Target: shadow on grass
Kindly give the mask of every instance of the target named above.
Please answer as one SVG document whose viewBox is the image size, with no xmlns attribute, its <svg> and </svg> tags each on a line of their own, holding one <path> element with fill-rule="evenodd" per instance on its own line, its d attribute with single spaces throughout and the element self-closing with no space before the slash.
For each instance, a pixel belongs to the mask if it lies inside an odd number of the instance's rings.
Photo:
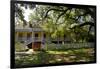
<svg viewBox="0 0 100 69">
<path fill-rule="evenodd" d="M 22 56 L 18 56 L 18 54 L 15 62 L 15 66 L 17 67 L 30 66 L 30 65 L 33 66 L 44 64 L 48 64 L 61 63 L 65 63 L 80 62 L 85 62 L 94 61 L 94 54 L 89 53 L 87 50 L 88 49 L 71 49 L 73 50 L 59 51 L 53 51 L 57 53 L 55 54 L 53 54 L 47 51 L 39 51 L 37 52 L 39 53 L 30 55 Z M 67 54 L 62 53 L 64 52 L 67 52 Z M 58 53 L 56 52 L 62 52 L 60 53 L 56 54 Z"/>
</svg>

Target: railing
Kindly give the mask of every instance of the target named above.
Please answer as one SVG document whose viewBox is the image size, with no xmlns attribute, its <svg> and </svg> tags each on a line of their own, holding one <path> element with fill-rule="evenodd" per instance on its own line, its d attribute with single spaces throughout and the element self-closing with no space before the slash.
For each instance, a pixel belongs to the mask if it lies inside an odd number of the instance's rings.
<svg viewBox="0 0 100 69">
<path fill-rule="evenodd" d="M 29 38 L 22 37 L 15 39 L 18 41 L 22 41 L 26 44 L 28 44 L 32 42 L 38 42 L 39 41 L 43 42 L 47 39 L 45 39 L 41 37 L 37 37 Z"/>
<path fill-rule="evenodd" d="M 63 38 L 59 37 L 61 38 L 49 38 L 53 41 L 59 41 L 57 40 L 62 41 L 70 41 L 70 38 L 65 38 L 61 37 Z"/>
<path fill-rule="evenodd" d="M 37 37 L 28 37 L 30 38 L 24 37 L 19 37 L 15 39 L 18 41 L 34 41 L 32 40 L 37 41 L 58 41 L 58 39 L 57 38 L 53 39 L 54 38 L 49 38 Z M 66 41 L 71 40 L 66 38 L 65 39 L 63 38 L 59 38 L 59 41 Z"/>
<path fill-rule="evenodd" d="M 24 37 L 19 37 L 15 39 L 17 40 L 15 41 L 26 41 L 28 39 Z"/>
<path fill-rule="evenodd" d="M 94 46 L 94 43 L 68 43 L 64 44 L 45 44 L 44 50 L 45 49 L 49 48 L 47 49 L 51 50 L 60 49 L 64 49 L 77 48 L 94 48 L 95 44 Z"/>
<path fill-rule="evenodd" d="M 30 37 L 28 38 L 26 37 L 18 37 L 20 38 L 16 38 L 16 40 L 21 41 L 33 40 L 37 40 L 38 41 L 42 39 L 42 37 L 32 37 L 34 38 Z"/>
</svg>

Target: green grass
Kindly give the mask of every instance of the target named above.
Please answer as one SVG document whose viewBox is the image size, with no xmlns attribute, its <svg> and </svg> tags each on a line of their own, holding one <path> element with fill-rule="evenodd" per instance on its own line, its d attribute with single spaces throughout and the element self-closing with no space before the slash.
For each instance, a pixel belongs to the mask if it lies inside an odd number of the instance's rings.
<svg viewBox="0 0 100 69">
<path fill-rule="evenodd" d="M 25 50 L 25 47 L 23 43 L 19 42 L 15 42 L 15 51 L 20 52 Z"/>
<path fill-rule="evenodd" d="M 45 51 L 48 52 L 50 54 L 68 54 L 68 52 L 66 51 Z"/>
<path fill-rule="evenodd" d="M 92 48 L 86 48 L 88 49 L 83 48 L 81 49 L 74 49 L 68 50 L 64 51 L 66 50 L 62 51 L 64 50 L 60 51 L 36 51 L 37 53 L 32 55 L 20 56 L 19 57 L 21 58 L 17 59 L 16 60 L 16 64 L 15 62 L 16 66 L 33 65 L 48 64 L 52 63 L 50 64 L 55 63 L 59 63 L 74 62 L 85 62 L 94 61 L 94 54 L 90 52 L 93 52 L 95 50 Z"/>
</svg>

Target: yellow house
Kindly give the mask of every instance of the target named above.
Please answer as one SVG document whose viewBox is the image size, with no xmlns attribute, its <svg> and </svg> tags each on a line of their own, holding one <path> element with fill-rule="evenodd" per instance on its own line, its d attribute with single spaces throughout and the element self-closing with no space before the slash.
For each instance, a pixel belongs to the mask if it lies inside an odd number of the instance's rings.
<svg viewBox="0 0 100 69">
<path fill-rule="evenodd" d="M 44 47 L 44 45 L 49 38 L 49 42 L 50 40 L 49 36 L 50 37 L 41 27 L 38 26 L 40 25 L 34 25 L 33 29 L 32 27 L 31 29 L 28 25 L 24 27 L 23 26 L 22 24 L 17 24 L 15 27 L 15 40 L 21 42 L 22 42 L 27 46 L 29 47 L 27 48 L 34 48 L 32 49 L 36 50 L 40 49 Z M 62 44 L 63 38 L 67 38 L 65 37 L 61 37 L 59 41 L 60 44 L 61 42 Z M 56 43 L 57 43 L 57 39 L 53 39 L 53 41 L 51 38 L 51 42 Z M 65 42 L 68 41 L 68 39 L 66 40 L 67 39 L 64 40 Z"/>
<path fill-rule="evenodd" d="M 21 22 L 19 23 L 15 23 L 15 39 L 16 41 L 24 43 L 27 47 L 28 45 L 28 48 L 33 48 L 34 50 L 41 49 L 44 45 L 45 42 L 47 38 L 47 33 L 43 31 L 43 29 L 38 25 L 40 24 L 35 23 L 33 27 L 31 28 L 29 27 L 29 23 L 27 23 L 27 25 L 23 27 L 23 23 Z"/>
<path fill-rule="evenodd" d="M 17 41 L 20 41 L 25 43 L 29 48 L 40 49 L 42 45 L 45 41 L 45 39 L 47 35 L 41 28 L 28 28 L 26 29 L 15 29 L 15 37 Z"/>
</svg>

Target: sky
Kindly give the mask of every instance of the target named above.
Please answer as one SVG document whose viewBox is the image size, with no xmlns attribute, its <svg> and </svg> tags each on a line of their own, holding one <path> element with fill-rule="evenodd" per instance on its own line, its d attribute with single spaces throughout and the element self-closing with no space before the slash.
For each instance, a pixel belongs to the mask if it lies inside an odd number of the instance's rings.
<svg viewBox="0 0 100 69">
<path fill-rule="evenodd" d="M 30 13 L 32 13 L 34 11 L 28 8 L 26 10 L 23 6 L 22 8 L 24 11 L 24 16 L 25 18 L 24 19 L 28 22 L 29 21 L 29 17 Z"/>
</svg>

